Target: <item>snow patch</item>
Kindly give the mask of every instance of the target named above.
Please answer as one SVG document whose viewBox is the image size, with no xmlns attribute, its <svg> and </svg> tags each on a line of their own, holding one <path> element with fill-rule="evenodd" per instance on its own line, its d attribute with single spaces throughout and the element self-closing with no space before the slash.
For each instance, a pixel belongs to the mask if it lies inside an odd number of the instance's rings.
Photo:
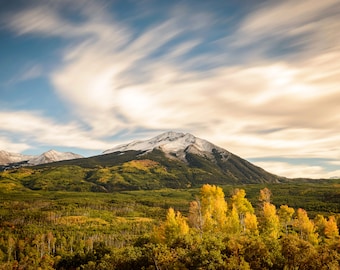
<svg viewBox="0 0 340 270">
<path fill-rule="evenodd" d="M 111 149 L 104 151 L 103 154 L 107 154 L 117 152 L 122 152 L 132 150 L 137 151 L 150 152 L 155 149 L 159 149 L 168 154 L 174 154 L 180 159 L 185 158 L 185 153 L 191 153 L 208 157 L 213 159 L 213 151 L 214 149 L 219 152 L 223 159 L 228 159 L 230 154 L 228 151 L 213 144 L 207 141 L 194 136 L 192 134 L 186 133 L 187 134 L 170 131 L 159 135 L 155 137 L 148 140 L 138 141 L 134 141 L 130 143 L 126 144 L 120 145 Z"/>
</svg>

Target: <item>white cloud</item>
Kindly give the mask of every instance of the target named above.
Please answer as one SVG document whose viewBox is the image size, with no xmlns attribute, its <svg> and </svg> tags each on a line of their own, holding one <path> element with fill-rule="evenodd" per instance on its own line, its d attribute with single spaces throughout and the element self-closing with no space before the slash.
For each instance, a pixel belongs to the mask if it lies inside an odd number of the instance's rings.
<svg viewBox="0 0 340 270">
<path fill-rule="evenodd" d="M 335 0 L 316 1 L 312 0 L 299 1 L 289 0 L 288 1 L 264 3 L 244 20 L 237 34 L 238 39 L 236 44 L 243 45 L 260 41 L 268 41 L 263 44 L 269 44 L 273 41 L 282 40 L 288 37 L 293 37 L 298 38 L 298 42 L 314 46 L 318 46 L 323 45 L 316 39 L 323 37 L 322 41 L 334 39 L 332 43 L 327 45 L 335 46 L 336 44 L 333 35 L 339 25 L 337 18 L 337 11 L 339 11 L 339 2 Z"/>
<path fill-rule="evenodd" d="M 22 142 L 14 142 L 10 140 L 6 137 L 0 136 L 0 148 L 1 150 L 5 149 L 8 153 L 9 152 L 19 153 L 26 150 L 30 148 L 31 146 L 26 143 Z"/>
<path fill-rule="evenodd" d="M 255 162 L 255 165 L 259 166 L 263 168 L 269 172 L 282 176 L 293 178 L 311 178 L 318 179 L 325 178 L 325 179 L 333 177 L 340 176 L 340 170 L 327 171 L 321 166 L 311 166 L 307 164 L 305 165 L 296 165 L 288 163 L 282 162 Z"/>
<path fill-rule="evenodd" d="M 16 151 L 22 151 L 28 148 L 28 141 L 30 140 L 36 143 L 56 146 L 60 146 L 80 148 L 98 150 L 105 149 L 111 146 L 113 144 L 106 143 L 98 139 L 92 138 L 88 132 L 84 130 L 78 125 L 74 123 L 64 124 L 60 124 L 53 121 L 53 120 L 28 111 L 0 111 L 0 125 L 4 131 L 8 133 L 19 134 L 27 143 L 17 143 L 1 138 L 1 149 Z"/>
</svg>

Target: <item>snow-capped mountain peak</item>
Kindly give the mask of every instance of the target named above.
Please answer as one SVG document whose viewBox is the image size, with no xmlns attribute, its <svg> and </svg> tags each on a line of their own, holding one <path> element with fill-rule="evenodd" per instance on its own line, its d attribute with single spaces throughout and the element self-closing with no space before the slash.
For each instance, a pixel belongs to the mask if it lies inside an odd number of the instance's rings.
<svg viewBox="0 0 340 270">
<path fill-rule="evenodd" d="M 31 165 L 35 165 L 42 164 L 59 161 L 66 160 L 74 159 L 78 158 L 82 158 L 83 156 L 69 152 L 59 152 L 55 150 L 50 150 L 46 152 L 45 152 L 42 154 L 31 159 L 30 159 L 28 163 Z"/>
<path fill-rule="evenodd" d="M 120 145 L 114 148 L 104 151 L 103 154 L 107 154 L 115 152 L 122 152 L 132 150 L 138 151 L 149 152 L 155 149 L 159 149 L 168 154 L 174 155 L 183 161 L 185 158 L 185 153 L 192 153 L 205 156 L 212 159 L 213 151 L 214 150 L 218 151 L 223 158 L 227 158 L 231 154 L 227 151 L 205 140 L 196 137 L 191 134 L 185 133 L 170 132 L 166 132 L 148 140 L 140 141 L 135 141 L 131 143 Z"/>
<path fill-rule="evenodd" d="M 34 157 L 34 156 L 20 154 L 18 153 L 14 153 L 1 150 L 0 151 L 0 165 L 4 165 L 17 162 L 21 162 L 27 160 L 28 160 Z"/>
</svg>

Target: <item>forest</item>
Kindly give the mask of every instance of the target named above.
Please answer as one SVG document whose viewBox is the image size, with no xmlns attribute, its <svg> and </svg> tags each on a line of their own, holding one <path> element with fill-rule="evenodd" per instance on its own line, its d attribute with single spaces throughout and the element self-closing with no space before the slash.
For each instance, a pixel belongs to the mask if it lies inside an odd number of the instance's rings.
<svg viewBox="0 0 340 270">
<path fill-rule="evenodd" d="M 3 185 L 0 194 L 0 269 L 175 269 L 340 269 L 340 240 L 339 236 L 340 210 L 339 195 L 340 180 L 333 180 L 329 182 L 243 185 L 237 187 L 232 185 L 218 186 L 206 184 L 200 188 L 123 191 L 110 193 L 27 190 L 19 190 Z"/>
</svg>

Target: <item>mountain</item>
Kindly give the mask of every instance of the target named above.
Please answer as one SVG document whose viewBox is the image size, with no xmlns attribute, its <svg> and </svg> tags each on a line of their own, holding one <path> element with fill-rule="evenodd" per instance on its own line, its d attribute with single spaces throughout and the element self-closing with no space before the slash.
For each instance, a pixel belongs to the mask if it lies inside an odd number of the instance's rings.
<svg viewBox="0 0 340 270">
<path fill-rule="evenodd" d="M 16 153 L 7 152 L 2 150 L 0 150 L 0 165 L 7 165 L 7 164 L 20 162 L 28 160 L 34 157 L 35 156 L 24 155 Z"/>
<path fill-rule="evenodd" d="M 50 150 L 38 156 L 26 155 L 15 153 L 6 152 L 1 150 L 0 153 L 0 167 L 7 168 L 7 169 L 12 168 L 16 168 L 24 166 L 31 166 L 66 160 L 74 159 L 83 158 L 83 156 L 73 153 L 69 152 L 59 152 L 55 150 Z"/>
<path fill-rule="evenodd" d="M 42 154 L 33 158 L 29 159 L 28 164 L 31 165 L 36 165 L 49 163 L 66 160 L 76 159 L 83 158 L 83 156 L 70 152 L 59 152 L 55 150 L 50 150 L 46 152 L 45 152 Z"/>
<path fill-rule="evenodd" d="M 217 161 L 215 156 L 218 152 L 218 154 L 222 160 L 226 161 L 231 157 L 231 153 L 226 150 L 215 145 L 205 140 L 196 137 L 191 134 L 187 133 L 166 132 L 149 140 L 141 141 L 135 141 L 131 143 L 123 145 L 118 146 L 114 148 L 104 151 L 103 154 L 118 152 L 122 152 L 131 150 L 138 151 L 142 151 L 146 153 L 150 152 L 155 149 L 157 149 L 167 154 L 169 158 L 176 158 L 184 162 L 188 162 L 187 157 L 188 153 L 195 154 L 199 156 L 204 157 L 211 161 Z"/>
<path fill-rule="evenodd" d="M 188 133 L 167 132 L 148 140 L 136 141 L 118 146 L 104 151 L 102 156 L 96 157 L 97 162 L 107 165 L 111 162 L 116 165 L 120 164 L 124 164 L 132 160 L 137 160 L 141 161 L 150 160 L 162 166 L 168 174 L 163 184 L 169 187 L 177 185 L 183 187 L 200 185 L 205 183 L 220 184 L 259 183 L 270 183 L 283 181 L 284 178 L 274 175 L 228 151 L 205 140 Z M 119 159 L 121 163 L 114 163 Z"/>
<path fill-rule="evenodd" d="M 136 190 L 140 189 L 151 190 L 165 188 L 178 188 L 199 187 L 206 183 L 219 185 L 234 184 L 240 184 L 277 183 L 285 180 L 284 178 L 274 175 L 226 150 L 207 141 L 187 133 L 167 132 L 148 140 L 136 141 L 109 149 L 96 156 L 85 158 L 79 158 L 73 155 L 60 155 L 55 151 L 50 151 L 29 161 L 29 165 L 40 164 L 35 166 L 26 167 L 13 172 L 0 174 L 0 181 L 6 181 L 14 185 L 35 190 L 51 190 L 111 192 L 125 190 Z"/>
</svg>

